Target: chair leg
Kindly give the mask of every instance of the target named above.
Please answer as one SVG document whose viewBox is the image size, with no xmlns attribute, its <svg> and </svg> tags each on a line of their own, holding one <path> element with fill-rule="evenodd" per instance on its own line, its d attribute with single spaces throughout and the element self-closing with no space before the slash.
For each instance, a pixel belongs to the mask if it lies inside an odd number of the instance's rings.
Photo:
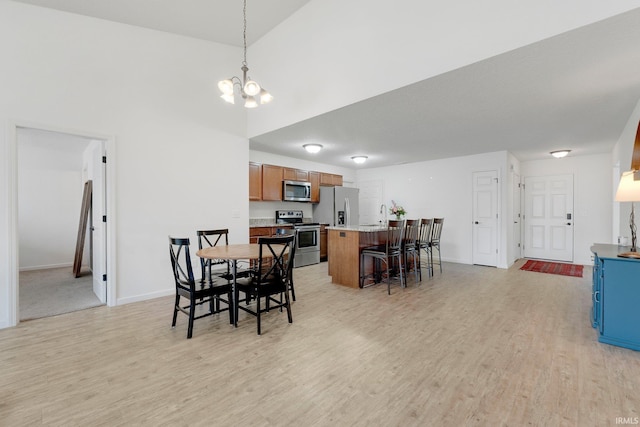
<svg viewBox="0 0 640 427">
<path fill-rule="evenodd" d="M 437 245 L 438 251 L 438 255 L 439 263 L 440 273 L 442 273 L 442 268 L 441 255 L 440 248 L 439 244 Z"/>
<path fill-rule="evenodd" d="M 292 323 L 292 316 L 290 304 L 290 300 L 288 292 L 285 292 L 285 303 L 287 312 L 288 320 L 289 323 Z"/>
<path fill-rule="evenodd" d="M 291 296 L 294 302 L 295 301 L 296 301 L 294 285 L 293 279 L 291 276 L 289 279 L 289 285 L 291 292 Z"/>
<path fill-rule="evenodd" d="M 178 307 L 180 303 L 180 295 L 176 294 L 176 297 L 174 307 L 173 317 L 172 324 L 172 328 L 174 328 L 176 324 L 177 319 Z"/>
<path fill-rule="evenodd" d="M 389 265 L 390 264 L 389 260 L 386 261 L 387 273 L 387 279 L 388 291 L 388 295 L 390 295 L 391 277 L 391 275 Z"/>
<path fill-rule="evenodd" d="M 257 304 L 256 315 L 257 313 L 257 334 L 260 335 L 261 335 L 261 312 L 260 303 L 261 297 L 258 293 L 256 296 Z"/>
<path fill-rule="evenodd" d="M 234 286 L 233 310 L 234 314 L 233 315 L 234 327 L 238 327 L 237 326 L 239 311 L 238 304 L 239 306 L 239 290 L 237 286 Z"/>
<path fill-rule="evenodd" d="M 188 339 L 192 338 L 193 328 L 195 313 L 196 301 L 192 298 L 190 298 L 189 319 L 188 328 L 188 332 L 187 337 Z"/>
<path fill-rule="evenodd" d="M 228 303 L 228 307 L 230 324 L 235 324 L 235 318 L 234 320 L 235 314 L 235 310 L 233 302 L 233 300 L 234 302 L 232 290 L 227 293 Z"/>
</svg>

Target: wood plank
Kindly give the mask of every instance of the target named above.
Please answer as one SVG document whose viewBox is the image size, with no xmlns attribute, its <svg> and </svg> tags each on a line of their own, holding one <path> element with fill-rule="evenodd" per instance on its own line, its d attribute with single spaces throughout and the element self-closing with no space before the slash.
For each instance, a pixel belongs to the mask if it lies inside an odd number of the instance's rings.
<svg viewBox="0 0 640 427">
<path fill-rule="evenodd" d="M 79 223 L 73 269 L 73 273 L 76 278 L 81 276 L 82 261 L 84 249 L 85 238 L 87 230 L 88 222 L 92 199 L 92 180 L 88 180 L 84 186 Z"/>
</svg>

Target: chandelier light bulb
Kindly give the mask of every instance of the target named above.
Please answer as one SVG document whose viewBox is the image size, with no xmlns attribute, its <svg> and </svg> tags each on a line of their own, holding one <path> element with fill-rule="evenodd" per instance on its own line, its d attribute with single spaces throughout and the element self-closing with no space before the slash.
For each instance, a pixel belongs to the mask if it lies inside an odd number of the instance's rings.
<svg viewBox="0 0 640 427">
<path fill-rule="evenodd" d="M 247 108 L 255 108 L 259 105 L 258 104 L 253 96 L 248 96 L 246 99 L 244 106 Z"/>
<path fill-rule="evenodd" d="M 234 104 L 235 102 L 235 98 L 233 94 L 234 93 L 228 94 L 224 94 L 224 92 L 221 96 L 222 99 L 231 104 Z"/>
<path fill-rule="evenodd" d="M 260 94 L 260 102 L 261 104 L 265 104 L 270 102 L 273 100 L 273 96 L 268 92 L 264 89 L 261 89 Z"/>
<path fill-rule="evenodd" d="M 247 95 L 252 96 L 258 95 L 260 92 L 260 88 L 259 84 L 252 80 L 248 80 L 245 84 L 244 87 L 244 91 Z"/>
<path fill-rule="evenodd" d="M 218 87 L 223 94 L 228 95 L 233 95 L 233 89 L 234 91 L 233 82 L 231 79 L 226 79 L 224 80 L 219 81 L 218 86 Z"/>
</svg>

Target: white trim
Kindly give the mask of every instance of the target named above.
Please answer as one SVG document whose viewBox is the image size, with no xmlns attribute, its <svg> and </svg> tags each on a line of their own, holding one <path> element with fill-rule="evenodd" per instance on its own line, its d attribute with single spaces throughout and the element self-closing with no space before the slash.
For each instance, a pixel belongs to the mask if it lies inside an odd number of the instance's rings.
<svg viewBox="0 0 640 427">
<path fill-rule="evenodd" d="M 33 271 L 58 268 L 69 267 L 73 266 L 73 263 L 60 263 L 58 264 L 42 265 L 27 267 L 19 268 L 19 272 L 32 271 Z M 88 265 L 85 267 L 89 267 Z"/>
<path fill-rule="evenodd" d="M 8 185 L 7 192 L 8 205 L 7 212 L 7 233 L 8 239 L 7 244 L 8 264 L 7 268 L 8 298 L 7 302 L 8 316 L 8 323 L 7 327 L 18 325 L 19 313 L 18 271 L 19 261 L 17 216 L 18 212 L 17 187 L 18 183 L 17 176 L 17 154 L 16 127 L 13 122 L 10 122 L 8 128 L 7 178 Z"/>
<path fill-rule="evenodd" d="M 104 135 L 91 132 L 65 128 L 20 120 L 10 120 L 8 127 L 8 152 L 7 161 L 8 189 L 7 187 L 9 205 L 8 212 L 8 283 L 9 292 L 7 305 L 8 309 L 8 325 L 0 324 L 0 328 L 16 326 L 19 320 L 19 294 L 18 290 L 19 270 L 18 208 L 17 147 L 17 128 L 29 128 L 75 135 L 98 140 L 105 141 L 105 154 L 107 158 L 107 174 L 106 178 L 107 194 L 107 270 L 107 306 L 117 306 L 116 259 L 116 219 L 115 194 L 116 186 L 115 137 L 110 135 Z"/>
</svg>

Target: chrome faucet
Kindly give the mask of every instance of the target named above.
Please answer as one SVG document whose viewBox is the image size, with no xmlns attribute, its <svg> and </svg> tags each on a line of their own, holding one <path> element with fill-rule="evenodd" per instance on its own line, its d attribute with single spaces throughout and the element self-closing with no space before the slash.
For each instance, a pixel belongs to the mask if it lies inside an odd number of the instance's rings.
<svg viewBox="0 0 640 427">
<path fill-rule="evenodd" d="M 382 225 L 386 226 L 387 224 L 387 208 L 385 204 L 382 204 L 380 208 L 380 214 L 383 214 L 384 216 L 384 222 Z"/>
</svg>

